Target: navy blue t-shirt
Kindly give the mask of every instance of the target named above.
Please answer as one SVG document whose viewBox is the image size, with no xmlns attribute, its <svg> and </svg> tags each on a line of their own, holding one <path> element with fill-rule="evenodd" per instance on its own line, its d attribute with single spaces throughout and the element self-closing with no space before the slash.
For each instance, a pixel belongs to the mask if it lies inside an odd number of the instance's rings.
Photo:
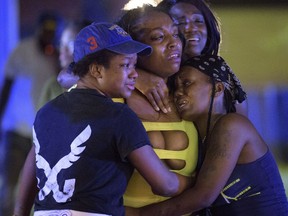
<svg viewBox="0 0 288 216">
<path fill-rule="evenodd" d="M 37 114 L 34 124 L 34 132 L 33 139 L 36 151 L 36 174 L 38 181 L 38 186 L 40 191 L 35 200 L 35 210 L 71 209 L 81 211 L 108 214 L 115 216 L 125 215 L 124 210 L 122 196 L 125 190 L 134 168 L 126 159 L 127 155 L 132 151 L 145 145 L 150 145 L 149 139 L 141 122 L 133 111 L 125 104 L 113 102 L 111 99 L 99 94 L 97 91 L 89 89 L 75 89 L 70 92 L 64 93 L 42 107 Z"/>
</svg>

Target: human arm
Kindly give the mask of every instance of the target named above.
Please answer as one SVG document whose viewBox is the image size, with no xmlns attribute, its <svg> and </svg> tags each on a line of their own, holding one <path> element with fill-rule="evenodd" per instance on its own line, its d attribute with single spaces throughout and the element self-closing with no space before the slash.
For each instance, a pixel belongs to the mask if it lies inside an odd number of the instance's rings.
<svg viewBox="0 0 288 216">
<path fill-rule="evenodd" d="M 181 215 L 198 211 L 206 207 L 209 207 L 216 199 L 225 185 L 233 170 L 237 162 L 243 147 L 246 142 L 248 131 L 243 129 L 240 123 L 234 124 L 242 120 L 237 117 L 236 119 L 222 119 L 220 123 L 214 128 L 213 133 L 208 141 L 211 140 L 204 161 L 197 178 L 195 186 L 186 190 L 180 195 L 159 203 L 146 206 L 142 208 L 134 210 L 132 215 L 155 215 L 159 216 L 163 215 L 168 216 L 172 216 Z M 229 122 L 232 120 L 233 123 Z"/>
<path fill-rule="evenodd" d="M 174 196 L 180 193 L 190 185 L 190 180 L 187 180 L 187 178 L 169 171 L 165 165 L 158 157 L 151 146 L 147 145 L 131 152 L 128 157 L 129 160 L 137 170 L 145 179 L 148 182 L 152 189 L 153 193 L 163 196 Z"/>
<path fill-rule="evenodd" d="M 79 79 L 79 77 L 73 74 L 72 71 L 68 70 L 68 68 L 63 68 L 59 73 L 57 77 L 57 81 L 60 85 L 63 88 L 68 90 L 69 89 L 74 85 L 76 84 Z"/>
<path fill-rule="evenodd" d="M 38 191 L 37 184 L 36 176 L 35 157 L 35 147 L 33 146 L 30 151 L 27 157 L 18 180 L 18 189 L 17 194 L 15 200 L 14 215 L 17 216 L 29 216 L 33 205 L 34 199 Z"/>
<path fill-rule="evenodd" d="M 165 113 L 170 112 L 171 109 L 169 105 L 168 95 L 169 93 L 168 88 L 163 78 L 160 77 L 154 74 L 146 73 L 138 69 L 137 71 L 138 73 L 138 78 L 137 78 L 135 86 L 137 90 L 138 90 L 145 96 L 156 111 L 160 111 L 160 110 Z"/>
</svg>

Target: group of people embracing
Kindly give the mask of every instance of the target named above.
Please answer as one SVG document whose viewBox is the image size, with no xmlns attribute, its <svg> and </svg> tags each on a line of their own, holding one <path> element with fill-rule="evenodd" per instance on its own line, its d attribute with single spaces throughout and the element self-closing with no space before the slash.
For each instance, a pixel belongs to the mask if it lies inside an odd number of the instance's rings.
<svg viewBox="0 0 288 216">
<path fill-rule="evenodd" d="M 76 87 L 62 94 L 46 104 L 38 111 L 33 128 L 33 146 L 28 156 L 21 176 L 14 214 L 20 216 L 29 215 L 34 203 L 34 216 L 70 215 L 77 216 L 117 215 L 138 216 L 142 215 L 157 216 L 195 215 L 238 216 L 281 216 L 288 215 L 288 205 L 285 191 L 277 165 L 269 148 L 247 117 L 247 96 L 235 74 L 224 59 L 219 54 L 221 37 L 218 19 L 203 0 L 164 0 L 157 6 L 146 5 L 126 11 L 116 23 L 93 23 L 82 29 L 76 37 L 74 44 L 74 58 L 68 69 L 77 77 Z"/>
</svg>

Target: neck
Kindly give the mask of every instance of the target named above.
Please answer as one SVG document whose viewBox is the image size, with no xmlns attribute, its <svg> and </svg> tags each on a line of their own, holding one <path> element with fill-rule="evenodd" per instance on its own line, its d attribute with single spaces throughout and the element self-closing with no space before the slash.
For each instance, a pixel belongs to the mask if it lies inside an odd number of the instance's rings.
<svg viewBox="0 0 288 216">
<path fill-rule="evenodd" d="M 210 124 L 208 133 L 207 135 L 208 119 L 208 115 L 206 112 L 206 115 L 201 117 L 194 121 L 195 124 L 198 130 L 199 135 L 201 140 L 208 138 L 216 123 L 220 118 L 220 117 L 224 115 L 221 113 L 215 113 L 211 115 Z"/>
<path fill-rule="evenodd" d="M 92 89 L 96 90 L 101 94 L 107 96 L 103 91 L 101 91 L 99 87 L 93 82 L 91 82 L 91 79 L 93 79 L 92 77 L 88 79 L 86 78 L 80 78 L 77 82 L 77 88 L 80 89 Z"/>
<path fill-rule="evenodd" d="M 225 114 L 226 114 L 226 111 L 223 105 L 223 101 L 222 97 L 214 97 L 214 100 L 211 112 L 211 117 L 209 122 L 208 123 L 209 113 L 209 108 L 207 108 L 207 110 L 197 117 L 197 120 L 193 121 L 197 127 L 199 132 L 200 138 L 202 139 L 205 137 L 209 137 L 211 130 L 213 130 L 215 124 L 219 119 L 219 118 Z M 207 133 L 208 128 L 209 126 L 209 130 Z"/>
<path fill-rule="evenodd" d="M 165 83 L 167 83 L 168 77 L 162 77 L 158 75 L 158 74 L 148 70 L 140 68 L 135 69 L 137 70 L 139 77 L 138 75 L 137 82 L 143 82 L 148 83 L 146 82 L 150 83 L 154 81 L 155 81 L 155 77 L 156 78 L 156 82 L 157 81 L 161 79 L 163 79 Z"/>
</svg>

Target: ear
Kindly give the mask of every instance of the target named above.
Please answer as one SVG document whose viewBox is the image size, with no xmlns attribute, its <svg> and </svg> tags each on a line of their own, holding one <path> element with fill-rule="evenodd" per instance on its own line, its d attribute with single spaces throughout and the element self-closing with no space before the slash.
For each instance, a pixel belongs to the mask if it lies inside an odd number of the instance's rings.
<svg viewBox="0 0 288 216">
<path fill-rule="evenodd" d="M 215 97 L 218 97 L 222 95 L 223 94 L 224 94 L 225 87 L 223 83 L 222 82 L 219 82 L 215 83 Z"/>
<path fill-rule="evenodd" d="M 91 76 L 97 79 L 100 78 L 102 78 L 102 74 L 103 72 L 104 66 L 94 63 L 90 65 L 89 68 L 89 72 Z"/>
</svg>

